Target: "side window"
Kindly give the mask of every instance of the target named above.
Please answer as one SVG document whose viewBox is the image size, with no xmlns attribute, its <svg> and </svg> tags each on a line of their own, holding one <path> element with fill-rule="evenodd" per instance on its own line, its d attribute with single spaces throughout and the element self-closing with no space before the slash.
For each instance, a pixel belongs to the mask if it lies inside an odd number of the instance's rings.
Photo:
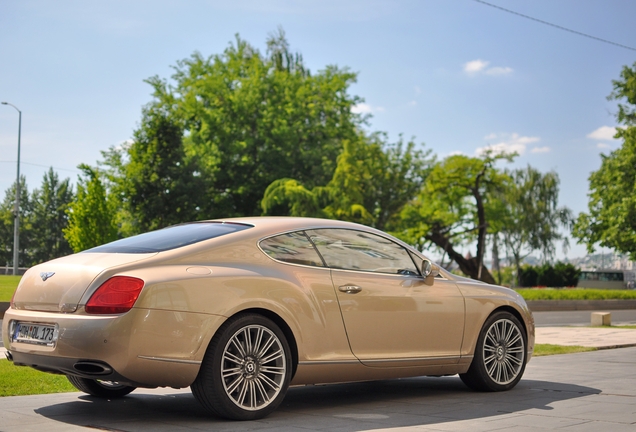
<svg viewBox="0 0 636 432">
<path fill-rule="evenodd" d="M 303 232 L 293 232 L 272 237 L 261 241 L 260 245 L 263 251 L 272 258 L 276 260 L 291 263 L 312 266 L 324 267 L 322 260 L 311 243 Z"/>
<path fill-rule="evenodd" d="M 320 229 L 306 232 L 329 267 L 341 269 L 357 270 L 381 273 L 410 275 L 419 276 L 419 272 L 406 249 L 390 240 L 377 235 L 360 231 L 344 229 Z"/>
</svg>

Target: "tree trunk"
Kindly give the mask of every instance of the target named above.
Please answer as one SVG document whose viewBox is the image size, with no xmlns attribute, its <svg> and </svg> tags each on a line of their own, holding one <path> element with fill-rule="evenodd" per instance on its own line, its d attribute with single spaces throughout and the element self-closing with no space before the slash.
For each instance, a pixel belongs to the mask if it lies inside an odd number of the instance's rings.
<svg viewBox="0 0 636 432">
<path fill-rule="evenodd" d="M 480 273 L 479 261 L 477 257 L 467 259 L 455 250 L 447 237 L 440 233 L 433 233 L 425 237 L 426 239 L 432 242 L 444 250 L 449 256 L 453 260 L 458 264 L 461 271 L 473 279 L 479 280 L 491 284 L 497 284 L 487 268 L 481 264 L 481 271 Z"/>
<path fill-rule="evenodd" d="M 497 284 L 501 285 L 501 275 L 500 264 L 498 254 L 498 235 L 494 233 L 493 237 L 492 256 L 492 269 L 497 272 Z"/>
</svg>

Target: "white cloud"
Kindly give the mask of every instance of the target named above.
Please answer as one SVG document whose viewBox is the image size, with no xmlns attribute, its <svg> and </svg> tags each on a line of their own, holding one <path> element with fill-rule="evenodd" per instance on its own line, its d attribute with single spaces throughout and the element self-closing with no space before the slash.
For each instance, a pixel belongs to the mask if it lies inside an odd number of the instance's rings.
<svg viewBox="0 0 636 432">
<path fill-rule="evenodd" d="M 489 62 L 478 59 L 476 60 L 470 61 L 464 64 L 463 68 L 465 72 L 471 74 L 479 72 L 486 68 L 488 66 Z"/>
<path fill-rule="evenodd" d="M 587 135 L 587 138 L 598 140 L 613 140 L 616 133 L 616 128 L 608 126 L 602 126 Z"/>
<path fill-rule="evenodd" d="M 365 114 L 370 113 L 373 111 L 371 106 L 365 103 L 360 103 L 355 105 L 351 108 L 351 112 L 355 114 Z"/>
<path fill-rule="evenodd" d="M 418 86 L 415 86 L 414 88 L 416 96 L 417 95 L 421 94 L 422 91 L 420 87 Z"/>
<path fill-rule="evenodd" d="M 351 108 L 351 112 L 355 114 L 370 114 L 374 112 L 384 112 L 385 110 L 383 107 L 379 106 L 374 106 L 364 103 L 360 103 L 358 104 L 357 104 Z"/>
<path fill-rule="evenodd" d="M 534 147 L 531 149 L 531 153 L 548 153 L 551 151 L 550 147 L 546 146 L 542 146 L 544 147 Z"/>
<path fill-rule="evenodd" d="M 409 102 L 410 107 L 411 106 L 415 106 L 417 105 L 417 101 L 413 100 Z"/>
<path fill-rule="evenodd" d="M 527 145 L 536 142 L 541 141 L 539 137 L 520 136 L 520 135 L 516 133 L 510 134 L 490 134 L 485 137 L 486 140 L 500 140 L 499 142 L 478 148 L 476 151 L 476 155 L 481 155 L 488 151 L 492 151 L 494 154 L 509 153 L 515 152 L 521 155 L 525 153 Z M 546 146 L 540 149 L 548 148 Z M 539 150 L 543 152 L 547 150 Z"/>
<path fill-rule="evenodd" d="M 608 144 L 604 143 L 598 143 L 596 148 L 605 149 L 612 147 Z"/>
<path fill-rule="evenodd" d="M 486 74 L 495 76 L 500 75 L 505 75 L 509 74 L 513 72 L 513 69 L 509 67 L 492 67 L 494 68 L 490 68 L 485 71 Z"/>
<path fill-rule="evenodd" d="M 463 155 L 465 155 L 465 153 L 461 151 L 453 151 L 449 153 L 448 156 Z"/>
<path fill-rule="evenodd" d="M 488 68 L 490 62 L 479 59 L 471 61 L 464 64 L 463 67 L 464 72 L 470 75 L 475 75 L 479 73 L 484 73 L 488 75 L 494 76 L 498 76 L 507 75 L 513 72 L 513 69 L 509 67 L 505 67 L 497 66 Z"/>
</svg>

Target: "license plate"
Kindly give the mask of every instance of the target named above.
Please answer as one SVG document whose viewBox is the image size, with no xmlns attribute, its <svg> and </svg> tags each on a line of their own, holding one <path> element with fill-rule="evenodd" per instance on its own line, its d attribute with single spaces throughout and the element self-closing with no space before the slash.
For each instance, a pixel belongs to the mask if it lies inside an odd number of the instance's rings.
<svg viewBox="0 0 636 432">
<path fill-rule="evenodd" d="M 54 346 L 58 337 L 58 330 L 57 325 L 50 325 L 21 322 L 17 322 L 12 335 L 12 341 L 15 342 L 29 343 L 33 344 L 50 346 Z"/>
</svg>

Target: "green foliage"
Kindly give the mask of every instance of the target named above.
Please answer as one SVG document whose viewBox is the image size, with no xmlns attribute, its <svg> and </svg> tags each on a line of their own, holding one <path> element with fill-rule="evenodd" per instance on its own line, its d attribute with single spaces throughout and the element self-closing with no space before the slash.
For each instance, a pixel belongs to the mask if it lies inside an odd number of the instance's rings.
<svg viewBox="0 0 636 432">
<path fill-rule="evenodd" d="M 601 167 L 589 176 L 590 188 L 588 205 L 589 213 L 580 213 L 571 233 L 581 243 L 585 243 L 589 252 L 593 252 L 596 245 L 612 248 L 619 252 L 629 254 L 632 260 L 636 260 L 636 195 L 634 191 L 636 187 L 636 63 L 631 68 L 625 66 L 621 74 L 621 79 L 613 82 L 614 90 L 609 98 L 621 101 L 616 119 L 626 127 L 617 130 L 616 138 L 623 139 L 622 147 L 606 155 L 601 155 Z"/>
<path fill-rule="evenodd" d="M 512 266 L 505 266 L 507 267 L 502 267 L 498 270 L 493 269 L 492 272 L 493 277 L 497 280 L 497 284 L 510 287 L 517 284 L 516 269 Z"/>
<path fill-rule="evenodd" d="M 301 55 L 290 52 L 283 31 L 269 37 L 265 56 L 239 37 L 222 54 L 205 57 L 198 53 L 177 63 L 171 82 L 156 76 L 146 80 L 154 89 L 153 100 L 144 108 L 141 126 L 135 131 L 134 142 L 130 147 L 119 150 L 112 149 L 104 154 L 110 185 L 119 202 L 118 222 L 122 233 L 128 234 L 195 219 L 258 215 L 263 211 L 260 204 L 266 189 L 276 180 L 294 179 L 308 189 L 327 184 L 331 178 L 346 140 L 356 140 L 363 118 L 350 110 L 359 100 L 346 92 L 357 76 L 353 73 L 331 65 L 313 75 L 305 66 Z"/>
<path fill-rule="evenodd" d="M 524 169 L 520 169 L 508 172 L 510 181 L 494 193 L 499 205 L 497 222 L 490 227 L 496 236 L 500 236 L 503 240 L 506 250 L 513 259 L 518 274 L 520 278 L 518 282 L 521 286 L 529 281 L 522 282 L 521 260 L 534 250 L 541 250 L 545 260 L 549 261 L 553 258 L 555 251 L 555 241 L 562 240 L 567 241 L 559 231 L 559 227 L 568 227 L 571 222 L 571 211 L 564 207 L 558 207 L 559 179 L 556 171 L 543 174 L 529 166 Z"/>
<path fill-rule="evenodd" d="M 10 188 L 6 190 L 4 199 L 0 206 L 0 265 L 8 265 L 13 268 L 14 222 L 14 216 L 16 188 L 15 181 Z M 29 251 L 32 235 L 31 231 L 32 211 L 32 204 L 25 177 L 21 175 L 20 182 L 20 220 L 19 267 L 33 265 L 33 261 L 29 255 Z"/>
<path fill-rule="evenodd" d="M 71 250 L 61 231 L 67 226 L 67 218 L 66 211 L 73 198 L 73 193 L 68 179 L 61 181 L 52 168 L 44 175 L 41 187 L 29 194 L 25 178 L 21 177 L 20 196 L 20 248 L 19 265 L 29 267 L 42 262 L 71 253 Z M 0 205 L 0 265 L 4 265 L 13 261 L 13 243 L 15 192 L 15 183 L 6 191 L 4 200 Z"/>
<path fill-rule="evenodd" d="M 636 126 L 632 126 L 620 133 L 623 143 L 621 147 L 607 155 L 601 155 L 602 160 L 600 169 L 589 175 L 590 187 L 588 207 L 590 213 L 580 213 L 572 231 L 573 236 L 586 244 L 589 252 L 593 252 L 596 245 L 613 248 L 619 252 L 629 254 L 632 260 L 636 260 L 636 195 L 634 191 L 636 187 Z"/>
<path fill-rule="evenodd" d="M 39 263 L 69 254 L 73 252 L 62 231 L 68 226 L 68 208 L 73 199 L 73 193 L 68 179 L 60 181 L 58 176 L 51 167 L 44 176 L 41 188 L 34 190 L 32 197 L 31 249 L 30 254 L 34 263 Z"/>
<path fill-rule="evenodd" d="M 144 109 L 141 126 L 135 131 L 133 144 L 127 149 L 128 163 L 119 165 L 120 176 L 114 178 L 116 186 L 112 190 L 125 198 L 126 208 L 131 216 L 128 221 L 133 231 L 141 232 L 154 230 L 182 222 L 200 219 L 200 207 L 205 201 L 205 183 L 201 175 L 195 158 L 187 157 L 182 141 L 183 129 L 181 122 L 170 112 L 166 111 L 165 107 L 150 105 Z"/>
<path fill-rule="evenodd" d="M 418 196 L 405 206 L 401 214 L 401 227 L 394 233 L 407 242 L 421 249 L 431 243 L 439 247 L 453 260 L 457 262 L 462 272 L 470 277 L 492 283 L 496 282 L 483 264 L 488 226 L 495 220 L 498 212 L 496 202 L 493 198 L 495 191 L 505 186 L 508 176 L 496 169 L 495 164 L 499 159 L 511 160 L 514 155 L 486 153 L 480 158 L 457 155 L 450 156 L 434 165 Z M 466 245 L 476 242 L 477 252 L 475 257 L 465 257 L 457 251 L 458 246 Z"/>
<path fill-rule="evenodd" d="M 281 179 L 273 182 L 266 190 L 261 204 L 265 215 L 282 215 L 323 217 L 356 222 L 384 229 L 395 223 L 401 209 L 417 192 L 421 187 L 431 161 L 429 157 L 430 152 L 416 151 L 414 142 L 407 142 L 406 147 L 401 139 L 396 144 L 389 144 L 382 140 L 387 138 L 382 135 L 374 135 L 369 137 L 361 136 L 355 141 L 344 140 L 344 148 L 337 160 L 337 165 L 332 178 L 325 186 L 318 186 L 308 189 L 296 179 Z"/>
<path fill-rule="evenodd" d="M 84 172 L 84 178 L 80 178 L 77 185 L 77 198 L 70 206 L 68 211 L 69 219 L 68 227 L 64 229 L 64 235 L 74 252 L 78 252 L 115 240 L 117 236 L 117 228 L 115 224 L 115 210 L 112 200 L 108 199 L 107 193 L 97 170 L 83 164 L 78 167 Z"/>
<path fill-rule="evenodd" d="M 26 395 L 44 394 L 66 392 L 74 392 L 78 390 L 67 380 L 66 376 L 49 374 L 24 366 L 16 366 L 7 360 L 0 360 L 0 397 Z"/>
<path fill-rule="evenodd" d="M 571 287 L 577 285 L 580 272 L 575 266 L 569 263 L 558 262 L 553 265 L 546 262 L 540 266 L 534 266 L 526 265 L 521 267 L 519 277 L 519 286 L 524 287 L 544 286 L 551 287 Z"/>
<path fill-rule="evenodd" d="M 524 287 L 533 287 L 538 285 L 538 275 L 537 268 L 532 266 L 527 265 L 521 267 L 518 274 L 518 280 L 519 286 Z"/>
<path fill-rule="evenodd" d="M 11 299 L 19 283 L 21 276 L 4 275 L 0 275 L 0 302 L 9 302 Z"/>
<path fill-rule="evenodd" d="M 523 296 L 526 301 L 543 300 L 632 300 L 636 299 L 636 290 L 615 290 L 579 288 L 573 289 L 568 288 L 564 289 L 538 288 L 526 288 L 524 289 L 515 289 L 519 294 Z"/>
<path fill-rule="evenodd" d="M 627 103 L 618 103 L 619 111 L 617 117 L 618 122 L 628 126 L 632 126 L 636 125 L 636 61 L 631 68 L 628 66 L 624 66 L 621 72 L 621 79 L 612 81 L 613 87 L 613 91 L 607 99 L 621 101 L 626 100 Z"/>
</svg>

